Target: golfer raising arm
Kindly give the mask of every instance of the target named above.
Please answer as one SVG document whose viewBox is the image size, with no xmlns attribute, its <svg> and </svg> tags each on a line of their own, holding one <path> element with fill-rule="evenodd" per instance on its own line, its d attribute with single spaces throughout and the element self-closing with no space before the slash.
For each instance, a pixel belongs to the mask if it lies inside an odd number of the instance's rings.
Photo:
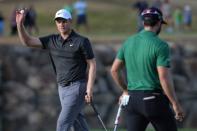
<svg viewBox="0 0 197 131">
<path fill-rule="evenodd" d="M 90 103 L 93 93 L 93 85 L 95 78 L 96 67 L 96 63 L 94 59 L 94 55 L 89 40 L 85 37 L 81 36 L 74 31 L 71 26 L 72 24 L 72 18 L 71 14 L 67 11 L 62 9 L 57 11 L 54 18 L 59 34 L 53 34 L 46 36 L 37 38 L 29 35 L 26 31 L 24 27 L 23 23 L 25 16 L 25 11 L 21 10 L 16 12 L 16 18 L 17 26 L 19 37 L 22 42 L 29 47 L 36 47 L 46 49 L 49 51 L 51 59 L 57 78 L 58 88 L 62 109 L 58 119 L 57 126 L 57 131 L 69 131 L 71 126 L 74 126 L 75 131 L 88 131 L 88 128 L 82 112 L 81 112 L 85 102 Z M 86 77 L 86 71 L 87 65 L 89 66 L 88 75 L 88 80 Z"/>
<path fill-rule="evenodd" d="M 144 26 L 144 30 L 137 34 L 128 38 L 119 50 L 117 57 L 114 62 L 112 66 L 111 72 L 113 77 L 116 82 L 123 90 L 123 95 L 127 94 L 131 95 L 127 106 L 126 107 L 126 119 L 128 131 L 145 131 L 146 127 L 150 121 L 156 131 L 177 131 L 177 128 L 173 113 L 169 105 L 169 101 L 171 103 L 175 114 L 175 118 L 181 121 L 184 116 L 182 109 L 179 104 L 174 91 L 170 76 L 169 69 L 170 63 L 169 52 L 169 48 L 166 42 L 162 41 L 158 36 L 161 30 L 162 24 L 166 24 L 162 17 L 162 13 L 159 9 L 155 8 L 149 8 L 145 10 L 141 14 Z M 126 85 L 119 75 L 119 72 L 124 65 L 127 71 L 127 76 L 128 84 Z"/>
</svg>

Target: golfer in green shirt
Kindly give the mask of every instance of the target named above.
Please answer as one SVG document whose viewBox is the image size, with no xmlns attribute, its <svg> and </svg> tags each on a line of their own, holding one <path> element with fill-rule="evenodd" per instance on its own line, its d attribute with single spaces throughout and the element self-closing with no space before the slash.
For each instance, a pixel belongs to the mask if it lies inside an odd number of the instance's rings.
<svg viewBox="0 0 197 131">
<path fill-rule="evenodd" d="M 166 24 L 162 17 L 162 13 L 159 9 L 155 8 L 149 8 L 144 10 L 141 14 L 142 20 L 143 20 L 144 30 L 132 36 L 127 39 L 119 50 L 116 58 L 112 66 L 111 70 L 112 76 L 116 83 L 123 89 L 123 93 L 121 97 L 125 95 L 129 95 L 130 97 L 128 103 L 125 108 L 126 113 L 126 117 L 127 127 L 128 131 L 144 131 L 150 122 L 157 131 L 177 131 L 177 128 L 175 118 L 180 121 L 182 121 L 184 114 L 182 109 L 176 97 L 171 78 L 169 69 L 170 65 L 170 53 L 168 44 L 164 41 L 159 38 L 158 35 L 161 32 L 162 24 Z M 127 85 L 123 80 L 119 73 L 123 66 L 127 67 L 126 68 L 127 76 Z M 169 107 L 171 103 L 173 110 Z"/>
</svg>

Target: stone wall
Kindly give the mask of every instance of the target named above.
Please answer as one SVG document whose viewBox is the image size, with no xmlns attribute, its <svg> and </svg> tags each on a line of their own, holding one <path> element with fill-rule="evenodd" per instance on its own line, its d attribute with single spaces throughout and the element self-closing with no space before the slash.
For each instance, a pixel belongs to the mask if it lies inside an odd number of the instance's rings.
<svg viewBox="0 0 197 131">
<path fill-rule="evenodd" d="M 33 49 L 19 46 L 3 45 L 0 48 L 0 107 L 1 130 L 4 131 L 55 131 L 56 122 L 60 109 L 60 105 L 56 88 L 55 77 L 49 57 L 47 52 L 37 49 Z M 186 118 L 183 123 L 178 123 L 180 127 L 197 127 L 196 121 L 197 117 L 197 85 L 196 81 L 197 75 L 197 52 L 191 47 L 187 48 L 176 44 L 170 44 L 172 48 L 172 71 L 177 94 L 186 113 Z M 116 53 L 116 49 L 112 46 L 100 45 L 95 45 L 94 49 L 97 63 L 97 76 L 94 89 L 94 100 L 101 116 L 107 126 L 112 128 L 117 111 L 118 106 L 117 102 L 120 94 L 121 93 L 119 89 L 115 84 L 110 74 L 110 68 L 115 57 Z M 87 105 L 84 111 L 91 129 L 92 128 L 99 128 L 101 126 L 94 113 L 91 107 Z M 124 127 L 125 125 L 124 119 L 121 119 L 121 123 L 120 126 Z"/>
</svg>

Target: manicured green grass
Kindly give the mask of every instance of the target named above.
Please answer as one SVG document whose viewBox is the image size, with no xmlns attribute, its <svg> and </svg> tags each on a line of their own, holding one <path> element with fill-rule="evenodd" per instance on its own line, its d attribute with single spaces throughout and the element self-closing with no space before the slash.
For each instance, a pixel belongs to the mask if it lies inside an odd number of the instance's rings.
<svg viewBox="0 0 197 131">
<path fill-rule="evenodd" d="M 96 0 L 92 1 L 92 0 L 88 0 L 88 21 L 90 29 L 88 33 L 83 27 L 78 32 L 83 35 L 87 36 L 92 41 L 101 41 L 105 44 L 107 40 L 109 44 L 114 42 L 118 43 L 122 43 L 129 35 L 136 33 L 137 27 L 137 21 L 136 19 L 137 15 L 137 11 L 131 8 L 132 2 L 137 0 Z M 12 11 L 16 5 L 22 5 L 25 7 L 29 7 L 27 6 L 33 3 L 38 15 L 37 23 L 39 28 L 39 37 L 47 34 L 56 33 L 57 31 L 53 18 L 55 13 L 58 9 L 63 8 L 66 4 L 66 0 L 58 0 L 58 2 L 51 0 L 43 0 L 41 1 L 37 0 L 29 2 L 28 0 L 21 0 L 19 1 L 8 1 L 0 2 L 1 11 L 5 17 L 5 34 L 0 41 L 3 41 L 3 43 L 11 43 L 20 41 L 14 37 L 9 37 L 10 31 L 9 23 L 10 15 Z M 187 32 L 182 32 L 169 34 L 162 32 L 161 37 L 167 40 L 174 40 L 187 39 L 191 40 L 196 39 L 197 30 L 197 26 L 195 26 L 197 22 L 197 8 L 193 8 L 197 5 L 196 0 L 187 1 L 192 5 L 193 17 L 193 29 Z M 186 3 L 185 0 L 178 0 L 181 2 L 177 3 L 182 6 Z M 74 16 L 73 25 L 75 29 L 75 18 Z M 38 34 L 33 34 L 37 36 Z"/>
<path fill-rule="evenodd" d="M 132 2 L 132 0 L 99 0 L 91 1 L 93 0 L 88 0 L 88 21 L 90 28 L 90 32 L 87 33 L 88 35 L 104 36 L 109 35 L 124 35 L 126 36 L 135 32 L 136 32 L 136 23 L 137 11 L 131 8 Z M 65 4 L 66 6 L 66 1 L 64 0 L 58 0 L 58 2 L 57 2 L 53 0 L 47 0 L 37 1 L 39 0 L 29 2 L 26 0 L 21 0 L 20 2 L 16 1 L 10 2 L 0 2 L 1 12 L 3 9 L 3 14 L 6 18 L 5 17 L 6 23 L 6 32 L 9 32 L 9 21 L 10 15 L 13 9 L 16 5 L 23 5 L 26 7 L 32 3 L 33 3 L 38 14 L 38 19 L 37 23 L 40 28 L 40 34 L 47 34 L 56 31 L 56 28 L 53 19 L 55 13 L 58 9 L 63 8 Z M 194 23 L 192 32 L 197 32 L 197 26 L 195 26 L 197 19 L 196 13 L 197 11 L 195 8 L 192 8 L 194 13 L 193 14 L 193 23 Z M 179 3 L 182 7 L 184 4 L 184 0 L 179 0 Z M 192 2 L 196 0 L 189 0 L 193 7 L 195 3 L 196 2 Z M 81 32 L 86 34 L 86 32 L 82 29 Z"/>
<path fill-rule="evenodd" d="M 197 129 L 180 129 L 177 131 L 196 131 Z M 92 129 L 94 130 L 90 130 L 93 131 L 105 131 L 102 129 Z M 117 129 L 117 131 L 126 131 L 126 129 Z M 153 129 L 148 129 L 145 131 L 156 131 Z M 111 130 L 107 130 L 109 131 L 113 131 L 113 129 L 109 129 Z"/>
</svg>

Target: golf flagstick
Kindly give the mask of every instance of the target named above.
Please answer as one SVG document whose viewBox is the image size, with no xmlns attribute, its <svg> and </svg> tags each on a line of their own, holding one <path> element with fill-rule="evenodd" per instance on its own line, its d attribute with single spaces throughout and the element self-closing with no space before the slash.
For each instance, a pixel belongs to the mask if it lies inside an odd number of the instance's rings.
<svg viewBox="0 0 197 131">
<path fill-rule="evenodd" d="M 115 126 L 113 131 L 116 131 L 119 123 L 121 112 L 122 108 L 122 104 L 120 104 L 118 110 L 114 124 Z"/>
<path fill-rule="evenodd" d="M 103 127 L 105 131 L 107 131 L 106 127 L 101 118 L 101 117 L 98 112 L 97 109 L 96 109 L 94 104 L 92 100 L 91 99 L 91 103 L 90 103 L 94 111 L 97 116 L 97 117 L 102 125 L 102 127 Z"/>
</svg>

